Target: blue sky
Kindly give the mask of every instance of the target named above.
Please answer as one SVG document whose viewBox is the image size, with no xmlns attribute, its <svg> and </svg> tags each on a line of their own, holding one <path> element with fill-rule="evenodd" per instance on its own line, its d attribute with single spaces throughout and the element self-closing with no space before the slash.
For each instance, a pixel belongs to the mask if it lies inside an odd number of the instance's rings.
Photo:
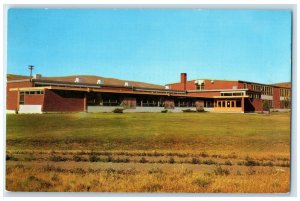
<svg viewBox="0 0 300 201">
<path fill-rule="evenodd" d="M 34 73 L 40 73 L 45 76 L 84 75 L 93 75 L 161 84 L 165 84 L 179 81 L 179 73 L 186 72 L 189 79 L 205 78 L 235 80 L 244 80 L 265 83 L 270 83 L 290 81 L 291 73 L 291 12 L 282 10 L 195 10 L 116 10 L 37 9 L 10 9 L 8 13 L 7 73 L 29 75 L 27 67 L 30 63 L 35 66 Z"/>
</svg>

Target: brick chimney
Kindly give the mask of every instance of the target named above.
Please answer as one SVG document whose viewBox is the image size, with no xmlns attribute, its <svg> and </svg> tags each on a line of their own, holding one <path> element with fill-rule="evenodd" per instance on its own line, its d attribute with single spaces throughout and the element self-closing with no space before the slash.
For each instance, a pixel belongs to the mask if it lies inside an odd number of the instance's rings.
<svg viewBox="0 0 300 201">
<path fill-rule="evenodd" d="M 181 73 L 181 81 L 180 81 L 183 87 L 183 90 L 186 90 L 187 74 L 185 73 Z"/>
</svg>

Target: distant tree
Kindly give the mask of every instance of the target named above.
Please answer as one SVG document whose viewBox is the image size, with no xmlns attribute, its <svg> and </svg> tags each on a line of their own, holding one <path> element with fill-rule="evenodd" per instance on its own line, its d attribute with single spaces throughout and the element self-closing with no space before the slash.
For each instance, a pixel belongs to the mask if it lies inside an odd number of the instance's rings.
<svg viewBox="0 0 300 201">
<path fill-rule="evenodd" d="M 291 104 L 291 102 L 289 97 L 285 97 L 284 100 L 284 108 L 290 108 Z"/>
<path fill-rule="evenodd" d="M 264 100 L 263 103 L 263 111 L 270 111 L 270 105 L 268 100 Z"/>
</svg>

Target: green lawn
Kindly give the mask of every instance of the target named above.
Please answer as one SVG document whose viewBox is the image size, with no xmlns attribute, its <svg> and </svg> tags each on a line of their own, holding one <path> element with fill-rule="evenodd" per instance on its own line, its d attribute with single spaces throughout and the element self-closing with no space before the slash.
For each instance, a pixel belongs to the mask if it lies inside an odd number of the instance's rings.
<svg viewBox="0 0 300 201">
<path fill-rule="evenodd" d="M 290 140 L 290 113 L 272 113 L 271 115 L 253 114 L 230 114 L 208 113 L 126 113 L 122 114 L 106 113 L 72 113 L 68 114 L 31 114 L 7 115 L 7 150 L 103 150 L 142 150 L 149 151 L 153 150 L 170 151 L 203 151 L 212 153 L 219 152 L 232 153 L 232 152 L 245 154 L 250 153 L 268 154 L 272 153 L 285 154 L 289 154 Z"/>
</svg>

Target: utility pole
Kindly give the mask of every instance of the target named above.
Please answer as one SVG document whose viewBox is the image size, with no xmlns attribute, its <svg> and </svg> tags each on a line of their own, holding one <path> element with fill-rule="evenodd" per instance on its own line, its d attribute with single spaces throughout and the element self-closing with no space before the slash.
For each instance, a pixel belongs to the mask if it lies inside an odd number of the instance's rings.
<svg viewBox="0 0 300 201">
<path fill-rule="evenodd" d="M 34 66 L 33 65 L 29 65 L 28 68 L 30 71 L 30 82 L 32 79 L 32 71 L 34 68 Z"/>
</svg>

